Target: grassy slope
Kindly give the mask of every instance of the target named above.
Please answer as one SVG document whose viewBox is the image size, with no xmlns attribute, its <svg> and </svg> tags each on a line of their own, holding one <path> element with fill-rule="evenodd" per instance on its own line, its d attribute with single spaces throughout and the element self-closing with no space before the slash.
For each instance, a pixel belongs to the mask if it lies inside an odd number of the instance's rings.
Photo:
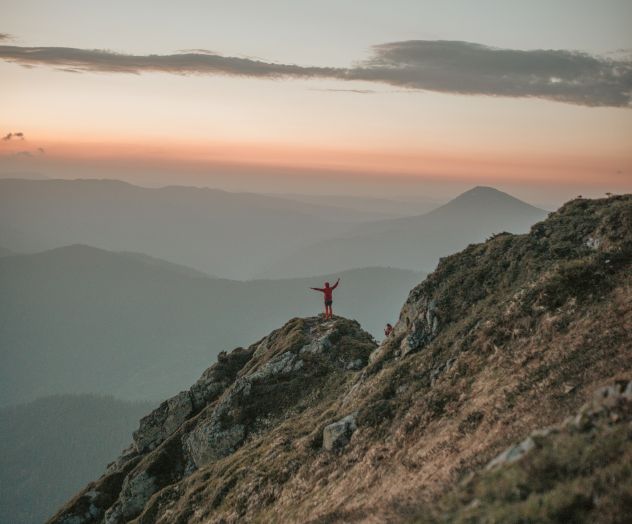
<svg viewBox="0 0 632 524">
<path fill-rule="evenodd" d="M 262 520 L 279 518 L 304 519 L 309 515 L 320 520 L 411 518 L 465 474 L 479 468 L 510 443 L 536 428 L 557 422 L 578 408 L 598 385 L 619 375 L 632 373 L 631 315 L 632 196 L 602 201 L 574 201 L 524 236 L 502 235 L 444 260 L 435 273 L 410 294 L 409 304 L 421 304 L 430 296 L 437 301 L 441 327 L 435 340 L 404 359 L 396 356 L 400 343 L 407 332 L 405 314 L 397 328 L 399 334 L 388 343 L 346 403 L 339 399 L 331 419 L 358 409 L 365 419 L 344 454 L 335 457 L 315 450 L 301 454 L 301 467 L 282 485 L 274 489 L 274 502 L 250 508 Z M 234 517 L 238 501 L 248 499 L 252 489 L 246 480 L 231 489 L 224 502 L 225 515 Z M 293 451 L 306 445 L 307 437 L 299 437 L 312 426 L 309 419 L 288 421 Z M 598 250 L 591 249 L 586 243 L 590 236 L 602 240 Z M 268 445 L 275 441 L 268 435 Z"/>
<path fill-rule="evenodd" d="M 516 462 L 484 470 L 467 478 L 439 500 L 432 513 L 419 516 L 419 523 L 442 522 L 466 523 L 471 522 L 500 523 L 554 523 L 559 522 L 588 523 L 627 523 L 632 512 L 632 436 L 629 429 L 632 419 L 632 395 L 628 394 L 619 398 L 599 399 L 583 407 L 579 414 L 561 424 L 532 435 L 533 447 Z"/>
</svg>

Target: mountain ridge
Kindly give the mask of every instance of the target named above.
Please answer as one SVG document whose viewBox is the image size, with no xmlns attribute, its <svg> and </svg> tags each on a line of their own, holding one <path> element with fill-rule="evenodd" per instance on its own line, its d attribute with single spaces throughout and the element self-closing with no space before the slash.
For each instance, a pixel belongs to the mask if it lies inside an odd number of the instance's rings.
<svg viewBox="0 0 632 524">
<path fill-rule="evenodd" d="M 441 260 L 436 270 L 410 292 L 391 336 L 377 346 L 358 324 L 342 318 L 295 318 L 250 347 L 223 354 L 192 388 L 168 400 L 142 421 L 131 448 L 109 467 L 104 476 L 86 487 L 48 522 L 54 523 L 125 522 L 141 523 L 270 521 L 303 522 L 369 521 L 439 521 L 468 509 L 453 501 L 435 505 L 469 474 L 478 474 L 489 464 L 499 464 L 498 475 L 509 471 L 508 447 L 547 425 L 559 424 L 578 411 L 598 387 L 614 383 L 603 405 L 578 426 L 580 446 L 607 433 L 609 424 L 625 423 L 632 414 L 632 360 L 631 327 L 632 195 L 592 201 L 574 200 L 522 235 L 501 234 Z M 533 505 L 513 505 L 500 494 L 498 510 L 524 520 L 535 506 L 549 522 L 563 522 L 564 515 L 580 516 L 586 522 L 603 522 L 626 515 L 611 494 L 599 488 L 600 499 L 591 498 L 598 481 L 581 486 L 577 496 L 564 498 L 563 473 L 553 468 L 546 473 L 551 495 L 533 493 Z M 632 487 L 632 470 L 611 469 L 620 492 Z M 610 456 L 632 452 L 630 440 L 606 440 Z M 588 462 L 582 464 L 589 479 L 600 473 Z M 516 461 L 542 455 L 521 451 Z M 492 517 L 487 498 L 480 506 Z M 563 435 L 559 441 L 566 447 L 572 442 Z M 626 433 L 620 424 L 617 435 Z"/>
<path fill-rule="evenodd" d="M 250 276 L 257 270 L 260 262 L 314 241 L 324 239 L 355 224 L 359 215 L 340 208 L 327 208 L 264 195 L 249 193 L 233 193 L 216 189 L 181 186 L 146 188 L 113 179 L 41 180 L 0 179 L 0 244 L 17 252 L 35 252 L 70 244 L 82 243 L 116 251 L 135 251 L 227 278 L 242 278 Z"/>
</svg>

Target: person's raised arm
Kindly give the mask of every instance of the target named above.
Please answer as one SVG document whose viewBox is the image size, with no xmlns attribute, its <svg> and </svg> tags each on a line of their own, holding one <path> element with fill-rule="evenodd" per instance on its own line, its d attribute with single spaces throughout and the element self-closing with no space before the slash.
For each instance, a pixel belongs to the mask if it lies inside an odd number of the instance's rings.
<svg viewBox="0 0 632 524">
<path fill-rule="evenodd" d="M 309 288 L 312 290 L 323 292 L 324 290 L 320 288 L 312 287 Z"/>
<path fill-rule="evenodd" d="M 335 289 L 338 285 L 340 281 L 340 278 L 338 278 L 336 282 L 332 287 L 332 289 Z"/>
</svg>

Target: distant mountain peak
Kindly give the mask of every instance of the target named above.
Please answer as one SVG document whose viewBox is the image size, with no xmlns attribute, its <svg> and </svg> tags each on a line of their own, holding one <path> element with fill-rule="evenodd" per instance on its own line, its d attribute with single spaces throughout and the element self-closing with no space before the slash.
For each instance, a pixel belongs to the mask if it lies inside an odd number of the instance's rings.
<svg viewBox="0 0 632 524">
<path fill-rule="evenodd" d="M 483 192 L 492 193 L 507 194 L 493 187 L 489 186 L 476 186 L 462 194 L 473 193 L 485 193 Z"/>
<path fill-rule="evenodd" d="M 509 200 L 523 202 L 515 197 L 507 193 L 490 186 L 476 186 L 464 192 L 459 195 L 452 200 L 455 200 L 469 198 L 479 198 L 483 197 L 487 198 L 491 197 L 508 199 Z"/>
<path fill-rule="evenodd" d="M 441 215 L 447 212 L 452 213 L 458 210 L 466 210 L 471 209 L 484 210 L 492 213 L 500 210 L 541 214 L 546 212 L 507 193 L 489 186 L 476 186 L 471 189 L 467 190 L 437 209 L 429 213 L 429 215 Z"/>
</svg>

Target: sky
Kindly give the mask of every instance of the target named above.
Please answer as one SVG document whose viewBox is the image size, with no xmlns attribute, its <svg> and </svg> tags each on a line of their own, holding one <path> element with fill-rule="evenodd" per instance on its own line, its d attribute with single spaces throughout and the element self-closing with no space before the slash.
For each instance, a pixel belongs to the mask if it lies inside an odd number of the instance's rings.
<svg viewBox="0 0 632 524">
<path fill-rule="evenodd" d="M 61 178 L 91 177 L 120 178 L 144 185 L 190 184 L 238 191 L 448 197 L 476 185 L 491 185 L 538 204 L 552 206 L 579 194 L 591 196 L 632 191 L 632 1 L 364 1 L 140 1 L 0 1 L 0 174 L 38 173 Z"/>
</svg>

